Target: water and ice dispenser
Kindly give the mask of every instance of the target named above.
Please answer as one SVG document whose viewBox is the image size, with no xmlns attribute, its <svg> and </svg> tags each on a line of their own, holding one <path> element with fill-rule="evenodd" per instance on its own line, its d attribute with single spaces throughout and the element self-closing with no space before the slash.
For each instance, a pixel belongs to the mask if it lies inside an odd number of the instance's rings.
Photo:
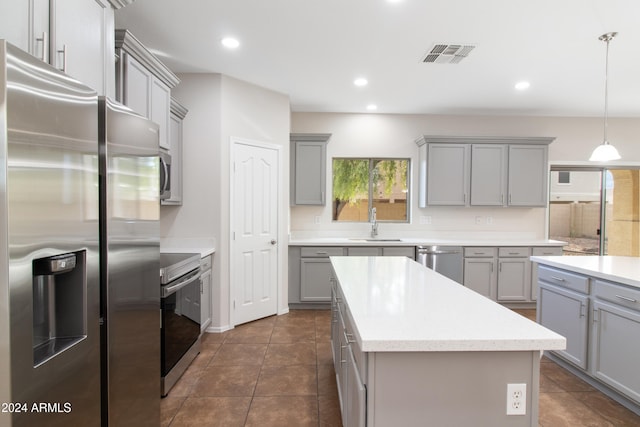
<svg viewBox="0 0 640 427">
<path fill-rule="evenodd" d="M 86 273 L 86 250 L 62 254 L 33 260 L 33 349 L 34 367 L 40 365 L 66 349 L 86 338 L 87 330 L 86 314 L 87 310 L 86 301 L 87 278 Z"/>
</svg>

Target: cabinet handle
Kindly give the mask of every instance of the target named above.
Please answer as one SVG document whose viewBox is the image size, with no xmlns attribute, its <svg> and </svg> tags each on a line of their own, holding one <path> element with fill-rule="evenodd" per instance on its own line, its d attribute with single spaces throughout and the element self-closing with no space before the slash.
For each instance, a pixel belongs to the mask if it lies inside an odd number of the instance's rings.
<svg viewBox="0 0 640 427">
<path fill-rule="evenodd" d="M 554 276 L 551 276 L 551 279 L 562 282 L 563 282 L 567 281 L 563 278 L 558 277 Z"/>
<path fill-rule="evenodd" d="M 325 193 L 323 190 L 321 193 L 321 201 L 324 205 L 325 201 Z"/>
<path fill-rule="evenodd" d="M 595 323 L 598 322 L 598 313 L 597 309 L 594 309 L 593 312 L 592 320 L 594 324 Z"/>
<path fill-rule="evenodd" d="M 40 43 L 41 41 L 42 45 L 42 54 L 40 58 L 43 62 L 48 62 L 47 59 L 47 55 L 48 47 L 47 49 L 48 43 L 48 33 L 46 32 L 42 32 L 42 36 L 38 38 L 36 38 L 36 42 Z"/>
<path fill-rule="evenodd" d="M 638 301 L 635 299 L 631 298 L 624 296 L 623 296 L 616 294 L 616 297 L 629 302 L 635 303 Z"/>
<path fill-rule="evenodd" d="M 463 201 L 466 205 L 467 194 L 465 192 L 463 195 Z"/>
<path fill-rule="evenodd" d="M 319 255 L 326 255 L 329 253 L 326 251 L 317 251 L 316 254 Z"/>
<path fill-rule="evenodd" d="M 501 203 L 499 204 L 504 204 L 504 194 L 501 194 Z"/>
<path fill-rule="evenodd" d="M 62 66 L 59 70 L 66 73 L 66 68 L 67 62 L 66 64 L 67 50 L 67 45 L 65 44 L 63 44 L 62 49 L 57 51 L 60 54 L 62 54 Z"/>
<path fill-rule="evenodd" d="M 509 252 L 509 255 L 519 255 L 519 253 L 517 252 Z"/>
<path fill-rule="evenodd" d="M 349 334 L 345 333 L 345 337 L 346 341 L 348 344 L 355 343 L 356 341 L 353 334 Z"/>
<path fill-rule="evenodd" d="M 579 317 L 581 318 L 585 317 L 585 313 L 586 315 L 584 308 L 585 310 L 585 306 L 586 305 L 582 304 L 580 306 L 580 312 Z"/>
<path fill-rule="evenodd" d="M 512 202 L 512 197 L 511 193 L 509 194 L 508 203 L 511 204 Z"/>
<path fill-rule="evenodd" d="M 499 272 L 503 271 L 502 270 L 502 262 L 499 262 Z"/>
</svg>

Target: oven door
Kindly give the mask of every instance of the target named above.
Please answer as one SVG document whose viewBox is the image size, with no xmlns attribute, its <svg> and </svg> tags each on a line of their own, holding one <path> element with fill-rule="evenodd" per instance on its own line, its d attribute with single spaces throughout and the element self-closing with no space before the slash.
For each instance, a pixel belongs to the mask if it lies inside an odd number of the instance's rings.
<svg viewBox="0 0 640 427">
<path fill-rule="evenodd" d="M 198 338 L 200 333 L 200 301 L 201 289 L 200 270 L 198 269 L 162 287 L 161 309 L 162 315 L 161 346 L 162 344 L 161 363 L 163 378 L 172 369 Z"/>
</svg>

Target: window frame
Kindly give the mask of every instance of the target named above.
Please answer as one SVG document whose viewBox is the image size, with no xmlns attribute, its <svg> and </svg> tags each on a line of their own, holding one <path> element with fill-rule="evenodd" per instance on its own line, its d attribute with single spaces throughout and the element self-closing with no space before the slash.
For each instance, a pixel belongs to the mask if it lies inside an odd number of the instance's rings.
<svg viewBox="0 0 640 427">
<path fill-rule="evenodd" d="M 334 218 L 334 209 L 333 204 L 335 200 L 334 195 L 334 186 L 333 182 L 334 178 L 334 160 L 365 160 L 369 162 L 368 201 L 367 211 L 370 212 L 373 206 L 373 162 L 378 161 L 407 161 L 406 182 L 407 191 L 406 204 L 406 220 L 393 220 L 377 219 L 377 222 L 384 223 L 411 224 L 411 201 L 412 187 L 411 183 L 412 171 L 412 159 L 409 157 L 341 157 L 337 156 L 331 158 L 331 211 L 332 223 L 366 223 L 370 220 L 365 221 L 345 220 L 339 220 Z"/>
</svg>

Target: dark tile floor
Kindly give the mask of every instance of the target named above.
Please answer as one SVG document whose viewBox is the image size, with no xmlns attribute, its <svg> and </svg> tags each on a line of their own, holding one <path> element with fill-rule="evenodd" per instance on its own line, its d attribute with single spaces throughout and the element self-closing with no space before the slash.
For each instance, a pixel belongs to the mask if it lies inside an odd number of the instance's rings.
<svg viewBox="0 0 640 427">
<path fill-rule="evenodd" d="M 161 404 L 162 426 L 262 426 L 341 426 L 339 406 L 330 346 L 330 310 L 294 310 L 285 315 L 270 317 L 246 324 L 221 334 L 204 334 L 202 351 Z M 543 427 L 612 426 L 640 426 L 640 418 L 544 357 L 541 367 L 540 417 L 539 425 Z M 535 310 L 519 310 L 521 314 L 535 319 Z"/>
</svg>

